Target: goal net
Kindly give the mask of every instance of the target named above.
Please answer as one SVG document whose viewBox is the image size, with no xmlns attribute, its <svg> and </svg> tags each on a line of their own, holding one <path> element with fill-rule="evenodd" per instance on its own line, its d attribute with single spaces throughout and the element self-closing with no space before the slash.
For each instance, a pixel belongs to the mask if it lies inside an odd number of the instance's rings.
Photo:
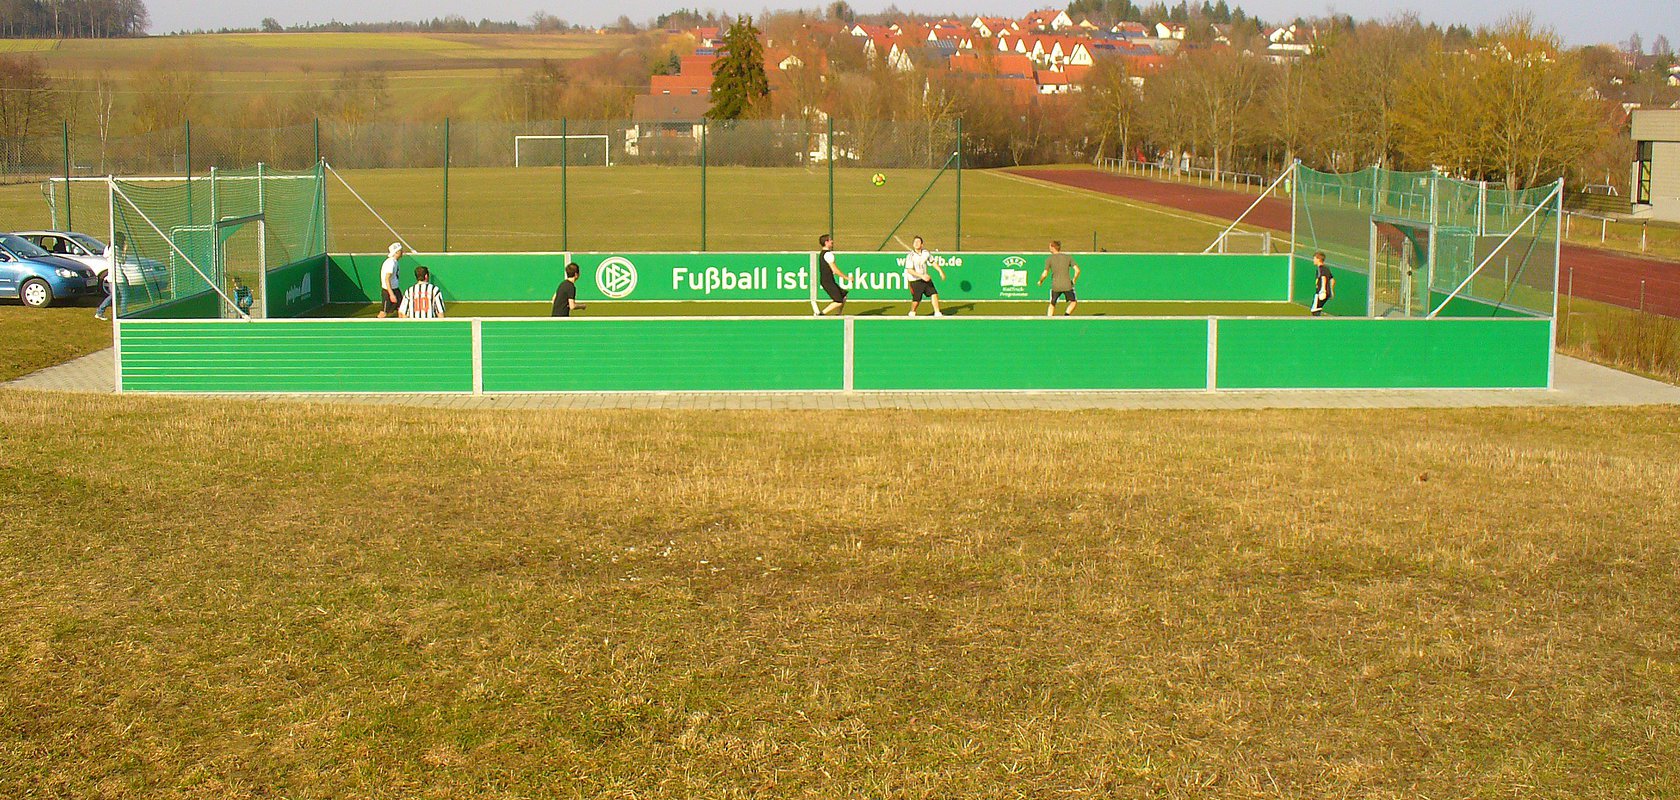
<svg viewBox="0 0 1680 800">
<path fill-rule="evenodd" d="M 514 167 L 585 166 L 612 166 L 612 160 L 610 136 L 603 134 L 570 134 L 566 135 L 516 135 L 514 141 Z"/>
<path fill-rule="evenodd" d="M 270 276 L 283 270 L 324 268 L 326 248 L 325 188 L 320 166 L 305 172 L 273 172 L 260 165 L 248 170 L 220 170 L 190 178 L 118 178 L 108 180 L 110 244 L 126 275 L 141 277 L 115 283 L 118 316 L 191 319 L 265 316 Z"/>
</svg>

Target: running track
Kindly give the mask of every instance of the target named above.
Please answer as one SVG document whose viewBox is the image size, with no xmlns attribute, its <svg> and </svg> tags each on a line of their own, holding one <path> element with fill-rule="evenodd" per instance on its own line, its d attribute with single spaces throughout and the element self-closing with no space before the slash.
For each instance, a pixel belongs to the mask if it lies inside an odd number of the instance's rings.
<svg viewBox="0 0 1680 800">
<path fill-rule="evenodd" d="M 1680 318 L 1680 263 L 1641 258 L 1572 244 L 1563 244 L 1559 291 L 1568 292 L 1572 285 L 1575 296 L 1631 308 L 1640 308 L 1642 282 L 1645 311 Z M 1084 189 L 1234 221 L 1253 201 L 1255 196 L 1212 188 L 1144 179 L 1090 170 L 1053 170 L 1017 169 L 1011 171 L 1024 177 Z M 1285 232 L 1290 230 L 1290 204 L 1285 200 L 1267 197 L 1244 222 Z"/>
</svg>

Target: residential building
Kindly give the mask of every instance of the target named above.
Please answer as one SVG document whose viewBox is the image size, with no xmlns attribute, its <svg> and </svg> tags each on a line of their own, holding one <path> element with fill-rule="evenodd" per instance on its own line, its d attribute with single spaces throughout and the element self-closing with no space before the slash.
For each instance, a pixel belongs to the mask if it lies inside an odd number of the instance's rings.
<svg viewBox="0 0 1680 800">
<path fill-rule="evenodd" d="M 1640 109 L 1632 112 L 1631 134 L 1635 147 L 1632 181 L 1633 210 L 1636 215 L 1657 220 L 1680 222 L 1680 109 Z"/>
</svg>

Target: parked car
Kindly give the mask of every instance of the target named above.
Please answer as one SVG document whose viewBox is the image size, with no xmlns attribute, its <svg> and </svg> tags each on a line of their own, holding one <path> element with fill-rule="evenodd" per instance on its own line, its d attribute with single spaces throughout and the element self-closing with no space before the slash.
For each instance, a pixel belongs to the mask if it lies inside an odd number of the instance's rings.
<svg viewBox="0 0 1680 800">
<path fill-rule="evenodd" d="M 38 308 L 50 306 L 54 301 L 99 294 L 103 291 L 101 279 L 94 269 L 76 261 L 50 254 L 23 238 L 9 234 L 0 234 L 0 298 L 21 300 L 25 305 Z"/>
<path fill-rule="evenodd" d="M 50 254 L 74 260 L 92 268 L 103 278 L 110 268 L 111 258 L 109 247 L 94 237 L 86 234 L 60 231 L 21 231 L 14 234 L 25 239 Z M 169 270 L 161 261 L 128 253 L 124 255 L 118 277 L 127 288 L 148 291 L 155 296 L 165 294 L 169 283 Z M 125 292 L 126 297 L 134 292 Z"/>
</svg>

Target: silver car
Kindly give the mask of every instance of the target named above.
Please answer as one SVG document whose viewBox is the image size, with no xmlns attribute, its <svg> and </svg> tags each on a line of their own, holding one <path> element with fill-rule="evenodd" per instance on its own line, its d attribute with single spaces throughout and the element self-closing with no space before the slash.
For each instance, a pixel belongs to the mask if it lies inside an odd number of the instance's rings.
<svg viewBox="0 0 1680 800">
<path fill-rule="evenodd" d="M 15 234 L 53 255 L 79 262 L 93 269 L 102 279 L 106 279 L 111 267 L 111 249 L 101 241 L 87 234 L 59 231 L 20 231 Z M 128 291 L 141 291 L 161 295 L 167 291 L 170 277 L 168 267 L 155 259 L 142 257 L 129 253 L 124 256 L 117 276 Z"/>
</svg>

